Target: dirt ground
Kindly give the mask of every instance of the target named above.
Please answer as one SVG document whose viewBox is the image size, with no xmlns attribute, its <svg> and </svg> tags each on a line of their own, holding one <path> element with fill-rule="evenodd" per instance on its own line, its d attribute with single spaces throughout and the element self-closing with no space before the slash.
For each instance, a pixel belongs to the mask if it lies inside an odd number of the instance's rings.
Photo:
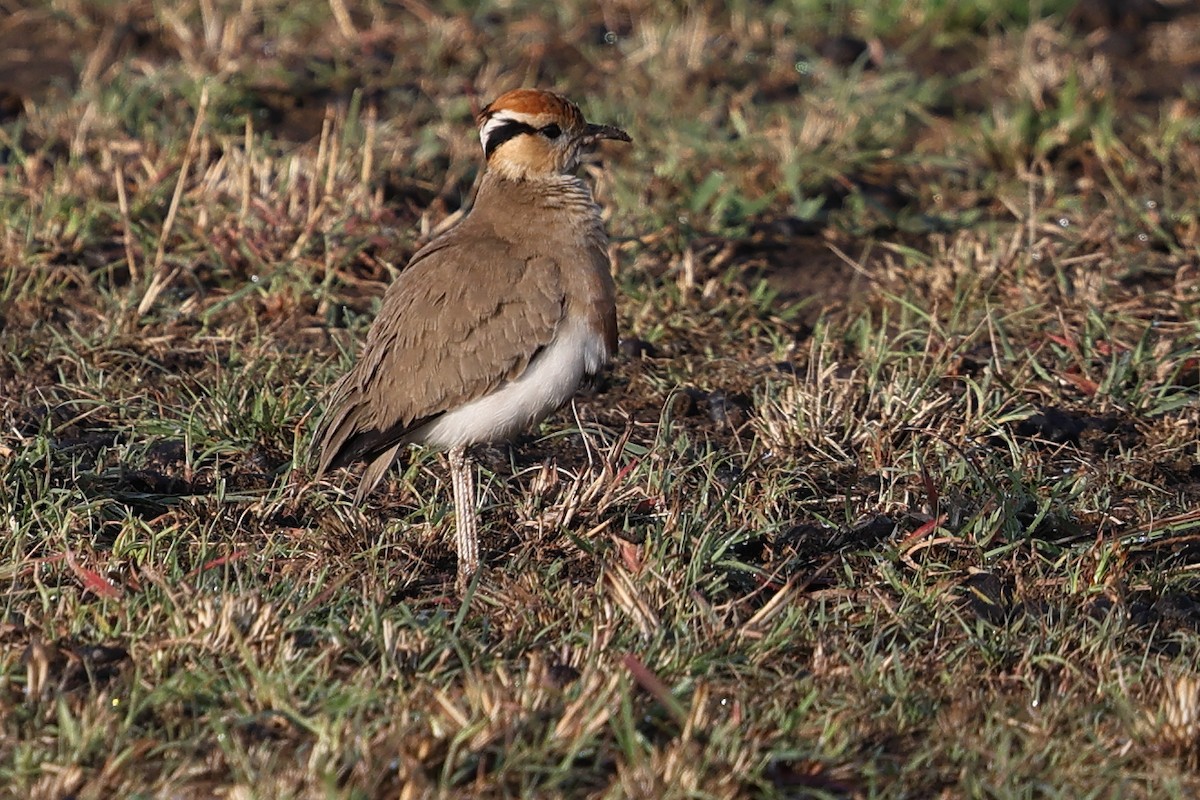
<svg viewBox="0 0 1200 800">
<path fill-rule="evenodd" d="M 27 3 L 0 0 L 0 518 L 10 531 L 0 570 L 9 587 L 0 635 L 0 777 L 38 797 L 178 792 L 187 796 L 419 796 L 440 791 L 496 796 L 1029 796 L 1192 796 L 1197 778 L 1200 482 L 1200 3 L 1081 0 L 1032 13 L 906 3 L 893 26 L 872 30 L 871 11 L 826 4 L 827 23 L 798 20 L 790 4 L 566 4 L 550 17 L 517 4 L 484 11 L 434 3 Z M 438 226 L 469 205 L 480 159 L 471 116 L 502 87 L 550 84 L 581 98 L 591 116 L 630 127 L 635 145 L 583 167 L 607 216 L 620 299 L 621 349 L 611 369 L 543 427 L 509 443 L 480 448 L 486 576 L 471 604 L 457 604 L 445 470 L 437 455 L 413 451 L 363 510 L 350 506 L 339 474 L 317 486 L 304 454 L 325 390 L 352 358 L 388 282 Z"/>
</svg>

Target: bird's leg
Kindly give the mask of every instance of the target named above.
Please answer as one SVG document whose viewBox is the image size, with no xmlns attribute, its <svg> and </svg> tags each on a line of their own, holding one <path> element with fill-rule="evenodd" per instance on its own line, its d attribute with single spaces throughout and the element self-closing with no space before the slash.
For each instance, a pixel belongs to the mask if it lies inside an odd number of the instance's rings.
<svg viewBox="0 0 1200 800">
<path fill-rule="evenodd" d="M 448 457 L 454 494 L 456 517 L 456 546 L 458 558 L 458 586 L 460 591 L 464 590 L 478 567 L 479 560 L 476 503 L 474 481 L 474 464 L 467 454 L 465 446 L 458 446 L 449 450 Z"/>
</svg>

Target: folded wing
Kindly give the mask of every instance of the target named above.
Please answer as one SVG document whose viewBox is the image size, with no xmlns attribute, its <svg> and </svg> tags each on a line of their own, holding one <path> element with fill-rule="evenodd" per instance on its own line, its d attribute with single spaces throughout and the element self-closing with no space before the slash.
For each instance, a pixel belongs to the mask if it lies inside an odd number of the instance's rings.
<svg viewBox="0 0 1200 800">
<path fill-rule="evenodd" d="M 328 406 L 313 442 L 318 461 L 317 474 L 361 460 L 373 461 L 358 494 L 368 493 L 388 467 L 406 436 L 445 412 L 483 396 L 521 375 L 538 352 L 552 341 L 566 311 L 563 278 L 559 264 L 550 257 L 527 257 L 509 252 L 494 253 L 483 263 L 472 262 L 455 244 L 435 241 L 419 253 L 389 288 L 357 363 L 332 389 Z"/>
</svg>

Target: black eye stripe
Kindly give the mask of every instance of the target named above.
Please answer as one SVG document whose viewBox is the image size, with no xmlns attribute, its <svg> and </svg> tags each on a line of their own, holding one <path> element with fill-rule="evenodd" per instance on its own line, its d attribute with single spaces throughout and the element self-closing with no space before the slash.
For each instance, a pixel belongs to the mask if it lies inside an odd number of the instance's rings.
<svg viewBox="0 0 1200 800">
<path fill-rule="evenodd" d="M 490 157 L 497 147 L 515 137 L 523 134 L 536 132 L 532 126 L 522 122 L 511 120 L 505 122 L 490 131 L 484 144 L 485 158 Z"/>
</svg>

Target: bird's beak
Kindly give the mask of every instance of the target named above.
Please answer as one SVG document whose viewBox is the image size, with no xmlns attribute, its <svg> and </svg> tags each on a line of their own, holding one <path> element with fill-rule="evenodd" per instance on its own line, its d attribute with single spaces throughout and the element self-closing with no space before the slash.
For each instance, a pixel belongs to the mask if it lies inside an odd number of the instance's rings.
<svg viewBox="0 0 1200 800">
<path fill-rule="evenodd" d="M 588 124 L 585 128 L 585 137 L 589 144 L 593 144 L 602 139 L 606 139 L 627 142 L 632 142 L 631 137 L 623 130 L 614 126 L 608 125 Z"/>
</svg>

